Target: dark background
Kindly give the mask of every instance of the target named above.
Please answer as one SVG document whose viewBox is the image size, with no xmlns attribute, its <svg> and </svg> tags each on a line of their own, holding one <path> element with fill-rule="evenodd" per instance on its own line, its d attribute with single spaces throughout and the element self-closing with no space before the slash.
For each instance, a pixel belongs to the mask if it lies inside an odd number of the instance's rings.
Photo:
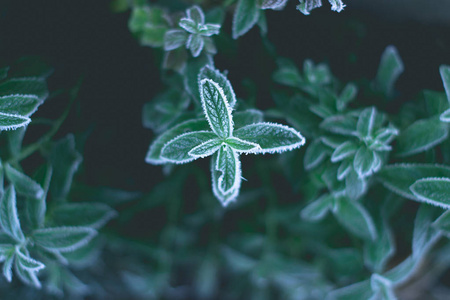
<svg viewBox="0 0 450 300">
<path fill-rule="evenodd" d="M 84 81 L 74 108 L 62 129 L 60 136 L 68 132 L 89 132 L 84 151 L 84 175 L 87 184 L 112 186 L 125 189 L 149 191 L 154 184 L 162 178 L 161 168 L 145 164 L 144 158 L 153 134 L 141 126 L 141 110 L 143 105 L 164 88 L 159 77 L 159 62 L 153 49 L 141 47 L 128 30 L 127 25 L 129 12 L 114 14 L 109 9 L 109 1 L 101 0 L 29 0 L 8 0 L 0 3 L 0 62 L 7 64 L 24 55 L 37 55 L 43 57 L 55 70 L 49 81 L 50 90 L 72 87 L 82 75 Z M 335 75 L 343 81 L 374 77 L 382 53 L 387 45 L 395 45 L 404 61 L 405 72 L 400 78 L 397 86 L 402 101 L 408 101 L 423 88 L 443 90 L 438 68 L 442 64 L 450 64 L 450 30 L 449 25 L 424 23 L 404 16 L 398 18 L 386 12 L 385 17 L 366 11 L 352 8 L 350 0 L 345 11 L 339 14 L 331 11 L 327 2 L 308 17 L 295 10 L 296 1 L 290 1 L 284 12 L 266 11 L 269 29 L 268 38 L 275 45 L 278 55 L 292 58 L 300 67 L 304 59 L 310 58 L 317 62 L 326 61 Z M 247 92 L 242 81 L 250 78 L 258 88 L 256 106 L 263 109 L 274 106 L 269 93 L 271 74 L 275 66 L 263 48 L 259 30 L 255 28 L 238 41 L 237 48 L 216 56 L 216 67 L 229 70 L 229 76 L 238 96 L 245 98 Z M 48 115 L 64 106 L 57 103 L 49 104 L 40 108 L 37 116 Z M 229 36 L 231 29 L 231 15 L 227 15 L 223 29 Z"/>
</svg>

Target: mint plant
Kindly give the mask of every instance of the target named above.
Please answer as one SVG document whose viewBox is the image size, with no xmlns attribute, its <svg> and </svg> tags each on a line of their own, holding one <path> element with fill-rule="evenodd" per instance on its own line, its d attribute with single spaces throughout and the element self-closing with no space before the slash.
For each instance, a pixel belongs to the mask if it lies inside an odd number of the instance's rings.
<svg viewBox="0 0 450 300">
<path fill-rule="evenodd" d="M 154 141 L 149 150 L 146 161 L 153 164 L 168 163 L 183 164 L 199 158 L 213 156 L 211 162 L 212 186 L 214 194 L 221 202 L 225 207 L 238 196 L 241 183 L 241 164 L 239 158 L 239 154 L 259 154 L 281 152 L 298 148 L 306 142 L 303 136 L 292 128 L 274 123 L 260 122 L 251 124 L 235 129 L 232 114 L 232 109 L 236 101 L 233 89 L 227 79 L 218 71 L 207 66 L 199 72 L 199 88 L 201 103 L 206 120 L 211 130 L 194 130 L 185 132 L 193 127 L 201 128 L 205 121 L 200 119 L 187 121 L 169 130 Z M 219 81 L 221 85 L 208 77 L 208 75 Z"/>
</svg>

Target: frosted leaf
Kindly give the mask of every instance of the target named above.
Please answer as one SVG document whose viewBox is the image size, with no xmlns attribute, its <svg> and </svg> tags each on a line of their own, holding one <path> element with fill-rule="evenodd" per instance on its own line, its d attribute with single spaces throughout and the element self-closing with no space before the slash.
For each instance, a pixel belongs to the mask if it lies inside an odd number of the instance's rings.
<svg viewBox="0 0 450 300">
<path fill-rule="evenodd" d="M 226 207 L 231 202 L 235 201 L 239 193 L 240 184 L 235 188 L 227 194 L 224 194 L 219 188 L 219 178 L 221 174 L 221 172 L 217 170 L 216 171 L 218 153 L 216 153 L 211 160 L 211 169 L 212 185 L 212 189 L 214 194 L 217 199 L 221 202 L 222 206 Z"/>
<path fill-rule="evenodd" d="M 16 204 L 16 195 L 15 190 L 13 185 L 10 185 L 1 199 L 0 204 L 0 224 L 3 231 L 17 241 L 20 242 L 24 240 L 24 236 L 21 228 L 18 216 Z"/>
<path fill-rule="evenodd" d="M 201 144 L 212 139 L 216 138 L 216 136 L 213 132 L 207 131 L 197 131 L 193 132 L 182 134 L 165 144 L 161 151 L 161 158 L 168 162 L 180 164 L 189 162 L 197 158 L 189 155 L 189 151 Z"/>
<path fill-rule="evenodd" d="M 424 178 L 416 181 L 410 188 L 413 194 L 421 201 L 434 205 L 442 207 L 446 209 L 450 209 L 450 178 L 443 177 L 441 178 Z"/>
<path fill-rule="evenodd" d="M 207 120 L 211 128 L 219 137 L 224 138 L 232 136 L 233 128 L 231 109 L 223 90 L 217 83 L 210 79 L 202 79 L 200 82 L 200 95 L 203 109 Z"/>
<path fill-rule="evenodd" d="M 358 149 L 357 145 L 351 141 L 346 141 L 337 147 L 334 151 L 331 157 L 331 160 L 333 163 L 338 162 L 342 160 L 355 154 Z"/>
<path fill-rule="evenodd" d="M 287 3 L 287 0 L 263 0 L 261 5 L 261 9 L 269 9 L 280 10 L 284 8 Z"/>
<path fill-rule="evenodd" d="M 220 148 L 217 156 L 216 169 L 217 171 L 221 172 L 221 173 L 218 179 L 218 189 L 221 193 L 225 195 L 239 189 L 241 181 L 241 167 L 238 155 L 230 146 L 225 145 Z"/>
<path fill-rule="evenodd" d="M 225 140 L 225 143 L 235 150 L 236 152 L 241 153 L 246 153 L 246 154 L 250 153 L 254 153 L 258 152 L 261 148 L 258 144 L 250 142 L 234 137 L 230 137 Z"/>
<path fill-rule="evenodd" d="M 234 40 L 248 32 L 257 22 L 259 18 L 260 13 L 261 13 L 256 0 L 239 0 L 236 7 L 233 17 L 232 30 L 232 35 Z"/>
<path fill-rule="evenodd" d="M 229 81 L 226 76 L 216 69 L 212 68 L 212 67 L 208 65 L 201 69 L 201 70 L 198 77 L 200 83 L 202 79 L 210 79 L 215 82 L 222 88 L 230 107 L 234 107 L 234 106 L 236 102 L 236 97 L 233 89 L 230 82 Z"/>
<path fill-rule="evenodd" d="M 344 8 L 346 5 L 340 0 L 329 0 L 329 1 L 331 5 L 331 10 L 338 12 L 341 12 Z"/>
<path fill-rule="evenodd" d="M 234 132 L 234 136 L 244 140 L 258 144 L 262 148 L 254 153 L 278 153 L 295 149 L 301 147 L 305 142 L 304 137 L 298 132 L 292 128 L 280 124 L 263 122 L 248 125 L 238 129 Z"/>
<path fill-rule="evenodd" d="M 219 139 L 215 138 L 217 139 L 212 139 L 205 142 L 197 146 L 191 150 L 190 150 L 188 154 L 193 157 L 198 158 L 203 158 L 211 155 L 215 153 L 220 147 L 223 143 L 223 140 Z"/>
<path fill-rule="evenodd" d="M 87 244 L 97 233 L 97 231 L 91 228 L 87 227 L 55 227 L 51 228 L 39 229 L 32 232 L 31 236 L 34 242 L 38 245 L 50 251 L 63 252 L 70 252 L 75 250 Z"/>
</svg>

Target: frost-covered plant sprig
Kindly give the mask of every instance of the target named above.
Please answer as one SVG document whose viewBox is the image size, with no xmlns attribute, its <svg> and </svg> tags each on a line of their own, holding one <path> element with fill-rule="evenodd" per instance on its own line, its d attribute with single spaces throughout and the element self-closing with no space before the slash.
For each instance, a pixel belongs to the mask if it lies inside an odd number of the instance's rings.
<svg viewBox="0 0 450 300">
<path fill-rule="evenodd" d="M 171 29 L 166 32 L 164 38 L 164 49 L 167 51 L 173 50 L 184 46 L 191 51 L 192 56 L 198 57 L 204 48 L 209 53 L 216 54 L 216 49 L 212 40 L 210 37 L 219 33 L 221 25 L 219 24 L 205 24 L 205 17 L 202 9 L 198 6 L 194 6 L 186 10 L 186 17 L 180 19 L 178 25 L 183 29 Z"/>
<path fill-rule="evenodd" d="M 199 88 L 202 107 L 208 125 L 205 129 L 205 120 L 190 120 L 176 126 L 159 137 L 151 145 L 146 161 L 153 164 L 160 164 L 169 163 L 182 164 L 201 158 L 212 156 L 211 166 L 213 191 L 224 207 L 238 196 L 241 183 L 241 164 L 238 156 L 243 153 L 261 154 L 268 153 L 277 153 L 294 149 L 303 145 L 306 141 L 301 134 L 292 128 L 280 124 L 264 122 L 259 122 L 243 126 L 235 130 L 232 113 L 232 107 L 235 102 L 235 96 L 229 81 L 218 71 L 206 66 L 200 73 Z"/>
<path fill-rule="evenodd" d="M 313 10 L 314 9 L 322 6 L 322 1 L 320 0 L 299 0 L 300 4 L 298 6 L 297 4 L 297 9 L 305 15 L 309 15 L 312 9 Z M 340 12 L 344 9 L 345 5 L 341 0 L 329 0 L 329 1 L 331 5 L 331 10 L 338 12 Z"/>
</svg>

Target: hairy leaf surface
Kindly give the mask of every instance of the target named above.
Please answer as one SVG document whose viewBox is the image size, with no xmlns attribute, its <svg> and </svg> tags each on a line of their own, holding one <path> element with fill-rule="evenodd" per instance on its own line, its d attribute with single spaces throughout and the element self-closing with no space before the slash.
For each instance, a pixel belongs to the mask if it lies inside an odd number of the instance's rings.
<svg viewBox="0 0 450 300">
<path fill-rule="evenodd" d="M 448 126 L 440 121 L 437 116 L 432 118 L 421 120 L 415 122 L 403 131 L 401 133 L 397 139 L 397 156 L 408 156 L 425 151 L 443 142 L 448 136 Z"/>
<path fill-rule="evenodd" d="M 260 12 L 258 5 L 257 0 L 238 0 L 237 6 L 233 16 L 232 33 L 233 38 L 236 39 L 241 36 L 248 32 L 257 22 L 259 18 Z"/>
<path fill-rule="evenodd" d="M 20 223 L 18 216 L 16 204 L 16 195 L 15 190 L 12 184 L 6 191 L 4 195 L 0 201 L 0 224 L 3 231 L 10 236 L 16 240 L 16 241 L 21 242 L 25 239 L 21 228 Z"/>
<path fill-rule="evenodd" d="M 208 129 L 208 122 L 204 119 L 195 119 L 181 123 L 170 129 L 158 137 L 152 142 L 148 151 L 145 159 L 147 163 L 153 164 L 157 165 L 166 163 L 167 161 L 161 157 L 161 152 L 164 146 L 169 142 L 181 134 L 196 131 L 203 131 Z"/>
<path fill-rule="evenodd" d="M 412 200 L 419 200 L 410 189 L 410 186 L 414 184 L 418 180 L 432 177 L 439 178 L 443 177 L 450 178 L 450 167 L 444 165 L 432 164 L 396 164 L 383 167 L 377 175 L 378 179 L 382 182 L 385 187 L 401 196 L 405 197 Z"/>
<path fill-rule="evenodd" d="M 450 209 L 450 178 L 446 177 L 440 178 L 426 178 L 418 180 L 410 186 L 410 189 L 414 195 L 421 201 L 434 205 L 442 207 L 446 209 Z"/>
<path fill-rule="evenodd" d="M 36 244 L 49 250 L 49 251 L 70 252 L 75 250 L 87 244 L 97 233 L 94 229 L 87 227 L 56 227 L 50 228 L 40 229 L 33 231 L 31 236 Z"/>
<path fill-rule="evenodd" d="M 194 148 L 202 144 L 203 143 L 216 138 L 217 137 L 213 132 L 207 131 L 196 131 L 182 134 L 170 141 L 162 148 L 161 153 L 161 158 L 168 162 L 180 164 L 189 162 L 197 158 L 188 154 Z"/>
<path fill-rule="evenodd" d="M 260 145 L 261 149 L 254 153 L 278 153 L 298 148 L 305 144 L 305 140 L 301 134 L 292 128 L 279 124 L 262 122 L 264 123 L 259 123 L 248 125 L 238 129 L 234 132 L 234 136 L 243 140 L 255 143 Z"/>
<path fill-rule="evenodd" d="M 231 113 L 231 108 L 228 103 L 227 99 L 222 88 L 217 83 L 210 79 L 204 79 L 200 81 L 200 93 L 202 105 L 205 115 L 211 128 L 219 137 L 224 138 L 231 137 L 233 130 L 233 125 Z"/>
</svg>

